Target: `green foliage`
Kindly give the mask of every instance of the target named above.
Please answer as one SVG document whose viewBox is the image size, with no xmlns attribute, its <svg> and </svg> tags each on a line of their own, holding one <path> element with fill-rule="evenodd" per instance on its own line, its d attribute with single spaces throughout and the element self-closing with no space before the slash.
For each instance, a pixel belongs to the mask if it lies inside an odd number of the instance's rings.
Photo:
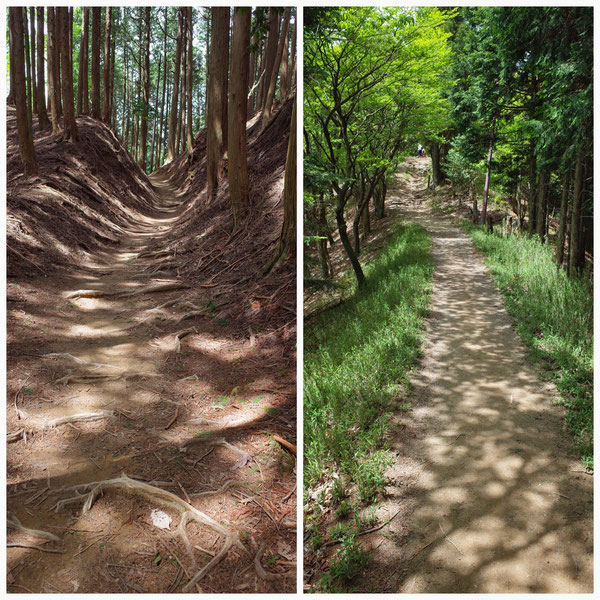
<svg viewBox="0 0 600 600">
<path fill-rule="evenodd" d="M 369 285 L 344 304 L 320 316 L 305 329 L 304 387 L 305 458 L 305 481 L 308 487 L 316 485 L 326 471 L 335 466 L 359 485 L 359 496 L 366 501 L 373 499 L 383 488 L 386 456 L 380 451 L 387 425 L 386 413 L 390 400 L 400 394 L 400 386 L 407 383 L 410 370 L 419 356 L 424 320 L 427 311 L 433 269 L 430 255 L 431 237 L 422 227 L 412 225 L 398 228 L 377 261 L 367 267 Z"/>
<path fill-rule="evenodd" d="M 556 384 L 561 396 L 560 401 L 567 408 L 566 422 L 572 432 L 586 466 L 593 467 L 593 292 L 591 280 L 587 278 L 569 279 L 563 269 L 557 268 L 550 248 L 540 243 L 538 239 L 515 236 L 503 237 L 487 234 L 482 228 L 467 225 L 477 249 L 484 254 L 493 276 L 505 299 L 507 307 L 516 324 L 519 334 Z"/>
</svg>

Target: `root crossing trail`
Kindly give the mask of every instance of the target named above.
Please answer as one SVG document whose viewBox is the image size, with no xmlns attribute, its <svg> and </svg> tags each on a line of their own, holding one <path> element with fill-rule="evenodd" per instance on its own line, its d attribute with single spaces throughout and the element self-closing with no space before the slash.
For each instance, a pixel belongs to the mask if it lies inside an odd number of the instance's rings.
<svg viewBox="0 0 600 600">
<path fill-rule="evenodd" d="M 512 326 L 500 295 L 468 237 L 448 220 L 434 214 L 417 199 L 424 187 L 420 161 L 408 159 L 407 171 L 392 195 L 392 203 L 402 217 L 425 227 L 432 235 L 435 266 L 433 300 L 423 361 L 414 378 L 413 410 L 400 418 L 399 432 L 393 435 L 392 446 L 399 457 L 388 473 L 391 481 L 388 500 L 378 512 L 381 521 L 401 510 L 389 526 L 367 540 L 374 558 L 356 591 L 423 593 L 445 592 L 468 593 L 532 592 L 553 593 L 593 592 L 592 477 L 583 472 L 567 433 L 563 431 L 563 411 L 551 402 L 557 391 L 542 380 L 526 359 L 524 346 Z"/>
<path fill-rule="evenodd" d="M 8 432 L 25 431 L 8 448 L 8 508 L 11 526 L 7 573 L 10 592 L 259 592 L 292 591 L 295 586 L 295 541 L 294 460 L 266 435 L 278 418 L 278 391 L 285 377 L 275 383 L 263 367 L 256 341 L 225 334 L 210 312 L 208 291 L 197 285 L 190 299 L 187 284 L 176 277 L 177 256 L 163 249 L 172 228 L 186 211 L 185 203 L 165 181 L 153 180 L 159 203 L 155 212 L 132 224 L 114 251 L 96 255 L 83 272 L 68 277 L 14 284 L 18 308 L 9 317 L 18 342 L 18 326 L 37 327 L 37 345 L 24 351 L 18 343 L 10 348 Z M 155 524 L 152 510 L 164 510 L 173 519 L 169 531 Z M 260 568 L 263 553 L 278 558 Z M 29 530 L 43 530 L 57 537 L 43 538 Z M 119 479 L 124 472 L 135 481 Z M 82 511 L 86 498 L 92 504 Z"/>
</svg>

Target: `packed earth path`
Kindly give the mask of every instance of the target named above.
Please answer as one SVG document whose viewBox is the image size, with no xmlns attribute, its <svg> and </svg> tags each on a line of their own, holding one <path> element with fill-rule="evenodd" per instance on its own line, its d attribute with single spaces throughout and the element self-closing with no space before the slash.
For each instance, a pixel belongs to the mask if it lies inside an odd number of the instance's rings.
<svg viewBox="0 0 600 600">
<path fill-rule="evenodd" d="M 423 359 L 412 380 L 412 412 L 403 412 L 389 441 L 396 457 L 387 473 L 386 497 L 376 513 L 382 523 L 393 517 L 387 526 L 362 538 L 374 560 L 351 582 L 356 592 L 455 593 L 593 593 L 593 478 L 585 472 L 563 423 L 563 410 L 552 401 L 558 394 L 552 385 L 541 380 L 512 324 L 500 294 L 470 240 L 451 220 L 434 213 L 424 201 L 427 160 L 408 159 L 389 198 L 397 217 L 423 225 L 432 235 L 435 270 L 432 302 Z"/>
<path fill-rule="evenodd" d="M 278 408 L 287 383 L 295 391 L 293 372 L 287 379 L 267 365 L 251 331 L 248 339 L 226 335 L 216 319 L 219 306 L 201 294 L 215 285 L 189 285 L 172 271 L 160 273 L 160 259 L 179 260 L 160 246 L 188 207 L 166 180 L 151 176 L 157 209 L 133 222 L 114 250 L 98 252 L 82 271 L 47 278 L 38 277 L 9 284 L 9 321 L 15 343 L 9 346 L 7 421 L 8 442 L 8 588 L 10 592 L 86 593 L 97 592 L 289 592 L 295 590 L 295 447 L 273 433 L 287 427 L 291 437 L 295 427 Z M 24 351 L 18 342 L 20 325 L 37 328 L 36 344 Z"/>
</svg>

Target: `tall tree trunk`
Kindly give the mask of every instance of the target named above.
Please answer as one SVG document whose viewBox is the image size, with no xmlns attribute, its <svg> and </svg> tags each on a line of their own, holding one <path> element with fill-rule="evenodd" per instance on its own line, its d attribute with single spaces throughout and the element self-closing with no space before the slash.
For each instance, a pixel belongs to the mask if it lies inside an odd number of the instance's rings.
<svg viewBox="0 0 600 600">
<path fill-rule="evenodd" d="M 283 48 L 283 52 L 281 60 L 280 73 L 279 99 L 283 102 L 287 98 L 289 91 L 289 83 L 288 79 L 289 75 L 289 54 L 288 50 L 289 42 L 289 25 L 286 33 Z"/>
<path fill-rule="evenodd" d="M 570 169 L 565 167 L 563 175 L 560 213 L 559 228 L 556 245 L 556 261 L 559 266 L 562 266 L 564 259 L 564 250 L 567 225 L 568 200 L 570 184 Z"/>
<path fill-rule="evenodd" d="M 60 51 L 61 42 L 60 41 L 60 36 L 58 26 L 57 8 L 55 6 L 54 11 L 54 18 L 52 23 L 53 37 L 53 49 L 54 57 L 53 64 L 55 85 L 54 90 L 56 98 L 56 105 L 59 117 L 63 117 L 63 111 L 62 104 L 63 100 L 61 96 L 62 89 L 61 74 Z"/>
<path fill-rule="evenodd" d="M 441 163 L 440 165 L 441 160 L 440 145 L 438 141 L 433 141 L 431 147 L 432 173 L 432 183 L 434 188 L 438 186 L 442 180 Z"/>
<path fill-rule="evenodd" d="M 211 7 L 211 38 L 208 97 L 209 101 L 209 111 L 207 125 L 207 199 L 212 199 L 223 167 L 222 160 L 226 150 L 227 136 L 227 113 L 229 46 L 229 29 L 230 13 L 228 7 Z"/>
<path fill-rule="evenodd" d="M 58 102 L 59 94 L 57 89 L 59 82 L 56 76 L 57 70 L 55 66 L 55 62 L 59 61 L 59 58 L 56 45 L 55 10 L 53 7 L 47 7 L 47 47 L 47 55 L 48 61 L 47 65 L 48 77 L 48 93 L 53 133 L 58 133 L 61 129 L 59 121 L 59 111 Z"/>
<path fill-rule="evenodd" d="M 101 7 L 92 7 L 92 63 L 91 76 L 92 98 L 92 117 L 99 120 L 101 116 L 100 99 L 100 52 L 101 18 Z"/>
<path fill-rule="evenodd" d="M 340 239 L 353 268 L 358 283 L 358 287 L 361 288 L 366 284 L 366 280 L 357 256 L 348 237 L 347 228 L 344 216 L 344 212 L 347 199 L 349 184 L 346 184 L 337 192 L 336 217 Z"/>
<path fill-rule="evenodd" d="M 33 98 L 32 80 L 31 76 L 32 72 L 31 65 L 30 48 L 28 28 L 28 17 L 27 8 L 23 8 L 23 23 L 24 45 L 26 69 L 26 95 L 27 111 L 29 123 L 29 127 L 32 128 L 32 96 Z"/>
<path fill-rule="evenodd" d="M 168 7 L 165 7 L 164 36 L 164 70 L 163 85 L 161 107 L 159 133 L 157 160 L 157 164 L 162 162 L 162 155 L 164 140 L 164 125 L 165 107 L 166 83 L 169 77 L 169 69 L 167 57 L 167 42 L 168 20 Z"/>
<path fill-rule="evenodd" d="M 269 8 L 269 30 L 264 52 L 264 58 L 261 67 L 264 71 L 259 87 L 258 100 L 258 106 L 261 111 L 264 109 L 271 76 L 277 53 L 280 21 L 280 13 L 273 8 Z"/>
<path fill-rule="evenodd" d="M 534 140 L 531 138 L 529 147 L 528 168 L 529 189 L 528 198 L 528 235 L 531 237 L 536 230 L 536 217 L 535 202 L 537 194 L 536 193 L 536 167 L 535 144 Z"/>
<path fill-rule="evenodd" d="M 280 38 L 275 59 L 269 80 L 269 85 L 267 90 L 267 94 L 261 120 L 261 130 L 264 130 L 271 117 L 271 112 L 275 94 L 277 79 L 283 53 L 283 46 L 287 39 L 287 32 L 289 25 L 291 13 L 291 7 L 286 7 L 284 11 L 284 15 Z"/>
<path fill-rule="evenodd" d="M 141 125 L 140 144 L 141 148 L 139 165 L 146 172 L 147 160 L 147 145 L 148 123 L 148 115 L 150 84 L 150 7 L 145 7 L 145 13 L 144 17 L 145 25 L 145 41 L 143 55 L 139 57 L 143 63 L 142 78 L 142 98 L 143 108 L 141 118 Z"/>
<path fill-rule="evenodd" d="M 26 89 L 24 55 L 24 38 L 23 7 L 9 7 L 10 29 L 13 40 L 10 59 L 11 71 L 14 70 L 14 92 L 16 107 L 18 141 L 20 155 L 24 170 L 25 177 L 29 177 L 37 173 L 38 168 L 34 150 L 32 132 L 27 113 Z"/>
<path fill-rule="evenodd" d="M 32 92 L 33 111 L 37 116 L 38 112 L 37 100 L 36 69 L 36 42 L 35 19 L 35 9 L 31 6 L 29 15 L 30 29 L 31 55 L 31 78 Z"/>
<path fill-rule="evenodd" d="M 186 85 L 187 91 L 187 145 L 189 155 L 193 154 L 194 142 L 193 130 L 192 109 L 193 68 L 193 20 L 192 7 L 187 7 L 188 40 L 187 61 L 187 81 Z"/>
<path fill-rule="evenodd" d="M 538 179 L 537 208 L 536 206 L 536 232 L 542 242 L 545 242 L 546 218 L 547 188 L 548 174 L 543 169 L 539 174 Z"/>
<path fill-rule="evenodd" d="M 38 122 L 40 130 L 45 130 L 50 128 L 50 122 L 46 111 L 45 94 L 44 59 L 44 7 L 37 7 L 37 65 L 37 92 Z"/>
<path fill-rule="evenodd" d="M 180 84 L 178 113 L 175 156 L 181 155 L 182 139 L 184 136 L 184 126 L 186 107 L 186 88 L 187 66 L 187 19 L 184 13 L 181 63 Z"/>
<path fill-rule="evenodd" d="M 237 229 L 243 220 L 248 202 L 249 186 L 247 163 L 246 125 L 247 115 L 247 97 L 248 87 L 251 10 L 247 8 L 234 8 L 233 31 L 231 54 L 231 81 L 229 93 L 228 118 L 228 172 L 229 186 L 234 218 L 234 225 Z"/>
<path fill-rule="evenodd" d="M 151 145 L 150 166 L 149 172 L 153 172 L 154 168 L 154 160 L 156 144 L 156 138 L 158 119 L 158 113 L 155 109 L 153 117 L 153 129 Z M 155 106 L 158 107 L 159 99 L 161 76 L 161 70 L 162 56 L 159 56 L 159 60 L 157 76 L 157 81 L 155 93 Z"/>
<path fill-rule="evenodd" d="M 110 63 L 111 33 L 112 7 L 108 6 L 105 9 L 104 51 L 104 89 L 102 115 L 102 119 L 107 125 L 110 121 L 110 91 L 111 87 L 110 78 Z"/>
<path fill-rule="evenodd" d="M 583 187 L 584 183 L 583 154 L 583 149 L 580 147 L 575 168 L 574 183 L 574 190 L 572 207 L 571 222 L 570 256 L 568 272 L 570 276 L 576 275 L 581 266 L 578 259 L 581 241 L 581 222 Z"/>
<path fill-rule="evenodd" d="M 293 28 L 292 40 L 291 45 L 291 51 L 289 71 L 290 83 L 289 89 L 292 90 L 295 82 L 294 79 L 295 70 L 296 48 L 296 40 L 297 22 L 297 18 Z"/>
<path fill-rule="evenodd" d="M 491 171 L 491 165 L 493 149 L 495 138 L 495 132 L 496 118 L 493 117 L 492 121 L 489 147 L 485 181 L 483 195 L 481 218 L 481 224 L 485 224 L 487 215 L 487 207 L 489 191 Z"/>
<path fill-rule="evenodd" d="M 172 161 L 176 155 L 176 133 L 178 113 L 178 104 L 179 84 L 182 48 L 183 22 L 184 9 L 179 7 L 178 16 L 178 29 L 176 47 L 176 53 L 174 69 L 173 86 L 173 93 L 169 126 L 168 150 L 167 155 L 167 162 Z"/>
<path fill-rule="evenodd" d="M 88 42 L 89 34 L 88 30 L 89 24 L 89 7 L 82 7 L 82 29 L 80 49 L 79 60 L 79 72 L 77 98 L 77 113 L 82 115 L 85 111 L 85 105 L 84 98 L 87 94 L 88 62 Z"/>
<path fill-rule="evenodd" d="M 14 27 L 9 26 L 9 58 L 10 84 L 9 91 L 7 99 L 7 105 L 15 105 L 15 69 L 12 61 L 16 56 L 15 46 L 14 31 Z"/>
<path fill-rule="evenodd" d="M 255 48 L 251 51 L 250 58 L 249 81 L 250 88 L 252 91 L 248 94 L 247 103 L 247 114 L 250 115 L 252 114 L 254 109 L 253 102 L 253 86 L 255 82 L 256 77 L 257 57 L 257 37 L 255 33 L 252 37 L 252 47 Z"/>
<path fill-rule="evenodd" d="M 285 170 L 284 189 L 283 193 L 284 215 L 282 230 L 275 253 L 265 268 L 263 272 L 267 273 L 272 270 L 276 264 L 295 254 L 296 244 L 296 200 L 297 196 L 296 191 L 297 185 L 296 160 L 296 101 L 294 101 L 291 120 Z"/>
<path fill-rule="evenodd" d="M 62 89 L 64 120 L 64 129 L 63 138 L 68 141 L 76 141 L 78 135 L 77 126 L 75 118 L 74 105 L 73 79 L 72 58 L 70 50 L 70 35 L 72 27 L 71 17 L 68 8 L 64 7 L 57 7 L 57 14 L 61 17 L 58 19 L 59 27 L 59 33 L 61 60 L 62 78 Z"/>
</svg>

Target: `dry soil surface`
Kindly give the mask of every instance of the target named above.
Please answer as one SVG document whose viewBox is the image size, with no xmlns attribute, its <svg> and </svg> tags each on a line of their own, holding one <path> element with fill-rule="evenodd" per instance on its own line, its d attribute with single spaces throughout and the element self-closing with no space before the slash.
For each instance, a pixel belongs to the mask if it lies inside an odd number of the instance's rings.
<svg viewBox="0 0 600 600">
<path fill-rule="evenodd" d="M 211 283 L 191 297 L 184 281 L 151 273 L 161 255 L 147 253 L 148 246 L 155 250 L 185 209 L 176 191 L 160 180 L 153 179 L 161 204 L 155 214 L 133 223 L 115 250 L 94 256 L 79 275 L 9 282 L 8 433 L 26 433 L 8 445 L 8 511 L 9 515 L 8 584 L 9 592 L 198 592 L 290 592 L 295 590 L 295 460 L 270 434 L 295 440 L 295 424 L 282 408 L 295 393 L 294 371 L 260 345 L 260 335 L 229 335 L 226 321 L 220 322 L 218 302 L 210 302 Z M 114 488 L 99 496 L 87 513 L 81 510 L 88 488 L 75 486 L 120 477 L 122 473 L 180 497 L 218 523 L 218 527 L 189 521 L 186 530 L 191 545 L 188 549 L 176 530 L 180 512 L 157 497 L 139 497 Z M 173 519 L 169 529 L 159 529 L 151 515 L 154 509 L 164 510 Z M 197 584 L 186 588 L 194 575 L 215 558 L 223 558 Z M 14 526 L 18 521 L 26 528 L 53 533 L 57 538 L 49 540 Z M 236 535 L 237 544 L 220 556 L 229 531 Z M 174 288 L 142 293 L 143 288 L 169 284 Z M 74 290 L 95 291 L 88 297 L 71 297 Z"/>
<path fill-rule="evenodd" d="M 553 386 L 541 380 L 534 367 L 526 360 L 526 350 L 513 328 L 502 299 L 468 237 L 454 223 L 435 214 L 418 198 L 423 196 L 423 162 L 410 158 L 391 195 L 391 203 L 406 219 L 420 224 L 432 234 L 435 266 L 433 300 L 422 364 L 414 377 L 413 410 L 401 418 L 390 442 L 398 457 L 387 473 L 390 481 L 385 502 L 377 510 L 381 522 L 396 514 L 389 525 L 363 539 L 375 559 L 352 583 L 356 592 L 454 593 L 591 593 L 593 589 L 593 478 L 584 472 L 563 425 L 563 410 L 552 402 L 557 394 Z"/>
</svg>

